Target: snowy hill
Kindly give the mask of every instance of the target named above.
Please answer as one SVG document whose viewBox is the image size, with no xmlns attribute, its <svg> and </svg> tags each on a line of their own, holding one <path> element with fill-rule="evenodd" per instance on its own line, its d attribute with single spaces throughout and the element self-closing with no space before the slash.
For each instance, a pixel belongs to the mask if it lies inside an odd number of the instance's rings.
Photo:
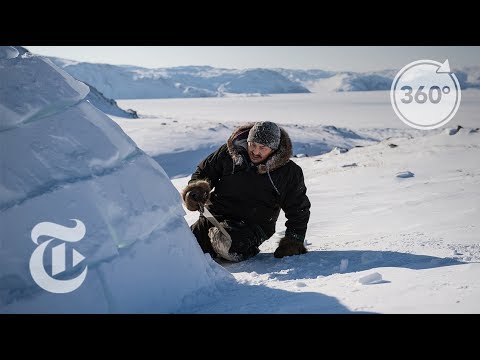
<svg viewBox="0 0 480 360">
<path fill-rule="evenodd" d="M 337 91 L 367 91 L 390 90 L 393 80 L 399 69 L 397 70 L 387 70 L 375 72 L 359 73 L 345 73 L 338 84 L 335 89 Z M 467 67 L 469 68 L 457 69 L 452 69 L 458 79 L 462 89 L 476 88 L 480 88 L 480 67 Z"/>
<path fill-rule="evenodd" d="M 295 82 L 290 81 L 276 71 L 265 69 L 258 69 L 238 70 L 218 68 L 214 68 L 209 66 L 182 66 L 162 69 L 156 69 L 156 74 L 173 79 L 179 83 L 216 92 L 220 95 L 224 93 L 247 94 L 267 94 L 290 93 L 309 93 L 304 87 Z"/>
<path fill-rule="evenodd" d="M 307 88 L 312 92 L 322 91 L 326 90 L 339 92 L 362 91 L 373 91 L 390 90 L 393 80 L 399 69 L 392 69 L 370 72 L 355 72 L 343 71 L 337 72 L 317 70 L 306 70 L 274 69 L 289 79 L 298 83 Z M 453 68 L 452 70 L 456 75 L 460 83 L 461 89 L 480 88 L 480 66 L 472 66 L 463 68 Z"/>
<path fill-rule="evenodd" d="M 390 90 L 393 80 L 395 76 L 396 72 L 389 76 L 383 73 L 382 74 L 374 73 L 370 73 L 350 74 L 342 78 L 339 84 L 335 90 L 338 91 L 369 91 L 386 90 Z"/>
<path fill-rule="evenodd" d="M 36 313 L 175 312 L 181 307 L 216 293 L 217 279 L 228 279 L 218 266 L 203 255 L 185 221 L 180 197 L 162 168 L 141 150 L 110 118 L 86 101 L 90 89 L 44 58 L 27 54 L 20 56 L 17 49 L 10 47 L 0 47 L 0 137 L 1 151 L 0 206 L 0 313 Z"/>
<path fill-rule="evenodd" d="M 275 70 L 281 73 L 289 79 L 298 83 L 307 88 L 314 93 L 320 90 L 343 92 L 356 91 L 373 91 L 390 90 L 393 80 L 399 69 L 393 69 L 370 72 L 337 72 L 317 70 L 301 70 L 277 69 Z M 480 66 L 474 66 L 458 69 L 452 68 L 460 83 L 461 89 L 480 88 Z"/>
<path fill-rule="evenodd" d="M 132 66 L 119 66 L 78 62 L 56 58 L 50 58 L 54 63 L 76 78 L 94 86 L 106 96 L 115 99 L 183 98 L 188 97 L 215 97 L 227 92 L 234 93 L 251 93 L 268 94 L 309 92 L 303 86 L 286 78 L 275 71 L 262 69 L 239 70 L 223 69 L 217 69 L 206 66 L 200 66 L 151 69 Z"/>
<path fill-rule="evenodd" d="M 264 69 L 253 69 L 251 70 L 246 70 L 228 82 L 220 86 L 220 90 L 223 92 L 237 93 L 253 93 L 268 94 L 291 93 L 302 93 L 309 92 L 304 87 L 288 80 L 282 75 L 272 70 Z"/>
<path fill-rule="evenodd" d="M 277 68 L 278 69 L 273 69 L 278 72 L 287 78 L 298 83 L 307 83 L 318 80 L 323 79 L 329 78 L 337 74 L 337 72 L 311 69 L 313 70 L 301 70 Z"/>
<path fill-rule="evenodd" d="M 480 66 L 474 66 L 470 67 L 467 67 L 457 72 L 455 72 L 460 83 L 462 89 L 467 88 L 475 88 L 480 89 Z"/>
</svg>

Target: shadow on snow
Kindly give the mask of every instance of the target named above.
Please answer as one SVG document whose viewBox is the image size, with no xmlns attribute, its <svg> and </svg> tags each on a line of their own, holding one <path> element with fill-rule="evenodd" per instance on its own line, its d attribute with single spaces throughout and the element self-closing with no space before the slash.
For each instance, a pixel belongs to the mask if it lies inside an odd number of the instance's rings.
<svg viewBox="0 0 480 360">
<path fill-rule="evenodd" d="M 255 272 L 259 274 L 268 274 L 272 279 L 283 280 L 312 279 L 322 276 L 328 276 L 337 273 L 346 273 L 362 271 L 382 267 L 398 267 L 414 269 L 424 269 L 463 264 L 466 263 L 453 258 L 442 258 L 425 255 L 420 255 L 390 251 L 379 251 L 350 250 L 346 251 L 311 251 L 306 254 L 299 256 L 286 257 L 282 259 L 275 259 L 271 253 L 260 253 L 255 257 L 244 262 L 238 263 L 228 263 L 223 265 L 232 273 L 243 272 Z M 347 265 L 345 259 L 349 261 Z M 343 259 L 343 267 L 341 265 Z"/>
<path fill-rule="evenodd" d="M 373 313 L 362 311 L 353 311 L 344 306 L 334 297 L 314 292 L 295 292 L 272 288 L 262 285 L 256 285 L 235 283 L 235 286 L 227 286 L 223 289 L 219 289 L 221 295 L 214 300 L 193 308 L 184 309 L 182 313 L 211 314 L 344 314 L 349 313 L 362 314 Z"/>
<path fill-rule="evenodd" d="M 231 273 L 237 273 L 244 272 L 256 274 L 266 274 L 271 279 L 282 281 L 292 280 L 313 279 L 338 273 L 348 273 L 374 269 L 380 267 L 399 267 L 417 270 L 464 264 L 466 263 L 453 258 L 443 258 L 390 251 L 375 251 L 349 250 L 347 251 L 311 251 L 305 255 L 287 257 L 280 259 L 275 259 L 272 253 L 261 253 L 251 259 L 238 263 L 223 262 L 222 266 Z M 334 297 L 315 292 L 301 292 L 302 284 L 298 283 L 299 291 L 290 291 L 270 288 L 262 284 L 242 283 L 237 283 L 233 286 L 226 286 L 221 290 L 222 298 L 189 310 L 194 313 L 243 314 L 267 314 L 336 313 L 368 313 L 361 311 L 353 311 L 344 306 Z"/>
</svg>

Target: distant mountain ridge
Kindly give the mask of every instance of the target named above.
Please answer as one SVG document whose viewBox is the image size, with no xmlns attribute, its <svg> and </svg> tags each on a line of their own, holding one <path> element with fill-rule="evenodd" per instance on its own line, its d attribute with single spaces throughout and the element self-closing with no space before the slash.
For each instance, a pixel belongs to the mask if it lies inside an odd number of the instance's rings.
<svg viewBox="0 0 480 360">
<path fill-rule="evenodd" d="M 103 93 L 106 97 L 116 99 L 208 97 L 222 96 L 226 93 L 243 94 L 250 94 L 309 93 L 310 91 L 299 83 L 288 79 L 277 71 L 266 69 L 251 69 L 243 70 L 214 68 L 206 66 L 186 66 L 170 68 L 150 69 L 132 66 L 84 63 L 50 57 L 50 60 L 76 78 L 93 86 Z"/>
<path fill-rule="evenodd" d="M 392 69 L 365 73 L 346 71 L 303 70 L 276 68 L 272 69 L 257 68 L 253 69 L 234 69 L 216 68 L 209 66 L 184 66 L 152 69 L 135 66 L 86 63 L 50 57 L 50 60 L 76 78 L 93 86 L 108 98 L 117 99 L 174 98 L 211 97 L 223 96 L 230 93 L 237 94 L 261 94 L 304 93 L 315 92 L 317 85 L 325 81 L 330 81 L 328 89 L 336 92 L 389 90 L 392 82 L 398 70 Z M 452 69 L 458 78 L 462 89 L 473 88 L 480 88 L 480 66 L 473 66 L 460 69 Z"/>
<path fill-rule="evenodd" d="M 370 72 L 356 72 L 342 71 L 338 72 L 318 70 L 303 70 L 275 69 L 288 78 L 301 84 L 312 90 L 312 86 L 317 82 L 326 79 L 337 77 L 338 80 L 333 90 L 338 92 L 357 91 L 371 91 L 390 90 L 393 81 L 399 69 L 392 69 Z M 480 89 L 480 66 L 472 66 L 458 69 L 452 68 L 453 73 L 457 76 L 461 89 L 475 88 Z"/>
</svg>

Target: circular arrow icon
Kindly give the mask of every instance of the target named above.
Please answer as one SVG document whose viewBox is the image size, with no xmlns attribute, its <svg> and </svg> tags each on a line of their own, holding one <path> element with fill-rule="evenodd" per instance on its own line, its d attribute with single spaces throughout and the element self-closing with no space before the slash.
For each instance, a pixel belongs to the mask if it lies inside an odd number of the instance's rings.
<svg viewBox="0 0 480 360">
<path fill-rule="evenodd" d="M 396 114 L 403 122 L 412 127 L 423 130 L 434 129 L 442 126 L 449 122 L 455 115 L 459 107 L 461 99 L 461 90 L 459 82 L 455 74 L 451 72 L 448 59 L 443 63 L 432 60 L 420 60 L 412 62 L 405 66 L 398 72 L 393 81 L 390 94 L 392 106 Z"/>
</svg>

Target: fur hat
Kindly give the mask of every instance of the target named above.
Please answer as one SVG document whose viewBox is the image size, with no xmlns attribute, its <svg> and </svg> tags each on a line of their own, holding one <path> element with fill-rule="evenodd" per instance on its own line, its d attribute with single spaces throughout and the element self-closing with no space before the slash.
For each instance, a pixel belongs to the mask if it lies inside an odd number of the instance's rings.
<svg viewBox="0 0 480 360">
<path fill-rule="evenodd" d="M 275 123 L 266 121 L 264 122 L 258 122 L 250 129 L 247 140 L 249 142 L 253 142 L 261 144 L 270 148 L 274 150 L 278 149 L 280 142 L 281 132 L 279 127 Z"/>
</svg>

